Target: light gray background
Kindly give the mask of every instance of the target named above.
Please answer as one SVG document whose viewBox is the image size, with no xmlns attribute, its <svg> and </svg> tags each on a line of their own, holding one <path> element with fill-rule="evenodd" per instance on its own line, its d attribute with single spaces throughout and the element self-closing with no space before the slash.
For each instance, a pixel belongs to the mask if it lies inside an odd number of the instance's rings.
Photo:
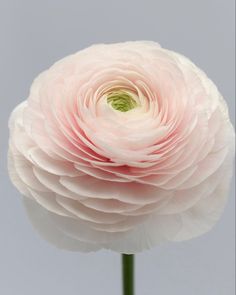
<svg viewBox="0 0 236 295">
<path fill-rule="evenodd" d="M 27 220 L 19 195 L 8 179 L 6 165 L 7 142 L 8 138 L 7 121 L 10 113 L 14 106 L 26 98 L 32 79 L 58 59 L 94 43 L 144 39 L 157 41 L 165 47 L 182 53 L 189 57 L 207 73 L 219 87 L 230 106 L 231 119 L 234 119 L 234 43 L 234 0 L 162 0 L 125 0 L 107 1 L 103 0 L 69 1 L 51 0 L 47 1 L 19 0 L 0 0 L 0 125 L 1 129 L 0 144 L 0 235 L 0 295 L 84 295 L 88 294 L 107 295 L 120 295 L 120 258 L 118 254 L 107 251 L 103 251 L 87 255 L 57 250 L 38 237 Z M 137 255 L 136 273 L 137 295 L 234 295 L 234 200 L 233 189 L 224 215 L 212 232 L 197 239 L 182 243 L 165 245 L 144 253 Z"/>
</svg>

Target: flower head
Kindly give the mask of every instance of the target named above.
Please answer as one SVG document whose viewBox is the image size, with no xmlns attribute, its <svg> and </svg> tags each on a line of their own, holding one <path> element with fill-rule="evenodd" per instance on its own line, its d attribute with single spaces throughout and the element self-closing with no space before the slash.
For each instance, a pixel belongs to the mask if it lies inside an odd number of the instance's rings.
<svg viewBox="0 0 236 295">
<path fill-rule="evenodd" d="M 118 44 L 102 45 L 95 45 L 63 59 L 41 74 L 33 83 L 28 99 L 16 108 L 12 114 L 10 121 L 9 173 L 14 184 L 24 196 L 24 202 L 31 220 L 40 233 L 47 239 L 59 247 L 72 250 L 89 251 L 105 248 L 125 253 L 134 253 L 151 247 L 166 240 L 173 241 L 186 240 L 207 232 L 216 222 L 224 207 L 232 171 L 232 162 L 234 151 L 234 131 L 230 122 L 226 104 L 216 87 L 191 61 L 179 54 L 162 48 L 154 42 L 127 42 Z"/>
</svg>

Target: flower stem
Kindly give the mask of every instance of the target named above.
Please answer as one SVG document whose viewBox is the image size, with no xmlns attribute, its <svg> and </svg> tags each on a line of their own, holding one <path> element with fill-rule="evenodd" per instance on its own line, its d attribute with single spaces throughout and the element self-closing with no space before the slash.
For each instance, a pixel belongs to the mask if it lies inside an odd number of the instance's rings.
<svg viewBox="0 0 236 295">
<path fill-rule="evenodd" d="M 132 255 L 122 254 L 122 268 L 123 286 L 123 295 L 134 295 L 134 255 Z"/>
</svg>

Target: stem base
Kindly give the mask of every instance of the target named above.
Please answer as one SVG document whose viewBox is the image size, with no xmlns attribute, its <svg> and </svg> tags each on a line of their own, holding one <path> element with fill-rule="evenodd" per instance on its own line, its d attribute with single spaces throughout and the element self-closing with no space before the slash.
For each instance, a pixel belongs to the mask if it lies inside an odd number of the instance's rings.
<svg viewBox="0 0 236 295">
<path fill-rule="evenodd" d="M 134 255 L 132 255 L 122 254 L 122 268 L 123 286 L 123 295 L 134 295 Z"/>
</svg>

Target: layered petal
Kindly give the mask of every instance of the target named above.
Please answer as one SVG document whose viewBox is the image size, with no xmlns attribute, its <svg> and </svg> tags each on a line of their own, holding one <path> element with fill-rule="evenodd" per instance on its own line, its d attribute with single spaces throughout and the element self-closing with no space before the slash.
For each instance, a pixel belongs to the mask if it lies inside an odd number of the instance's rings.
<svg viewBox="0 0 236 295">
<path fill-rule="evenodd" d="M 24 203 L 30 219 L 42 236 L 60 248 L 77 251 L 94 251 L 103 248 L 125 253 L 135 253 L 152 247 L 165 241 L 179 241 L 189 239 L 204 233 L 212 227 L 220 216 L 225 204 L 231 176 L 234 151 L 234 131 L 229 119 L 226 103 L 212 81 L 186 57 L 172 51 L 161 48 L 157 43 L 144 41 L 95 45 L 63 59 L 41 74 L 33 82 L 28 99 L 14 110 L 9 121 L 10 134 L 9 149 L 9 172 L 12 182 L 24 196 Z"/>
</svg>

